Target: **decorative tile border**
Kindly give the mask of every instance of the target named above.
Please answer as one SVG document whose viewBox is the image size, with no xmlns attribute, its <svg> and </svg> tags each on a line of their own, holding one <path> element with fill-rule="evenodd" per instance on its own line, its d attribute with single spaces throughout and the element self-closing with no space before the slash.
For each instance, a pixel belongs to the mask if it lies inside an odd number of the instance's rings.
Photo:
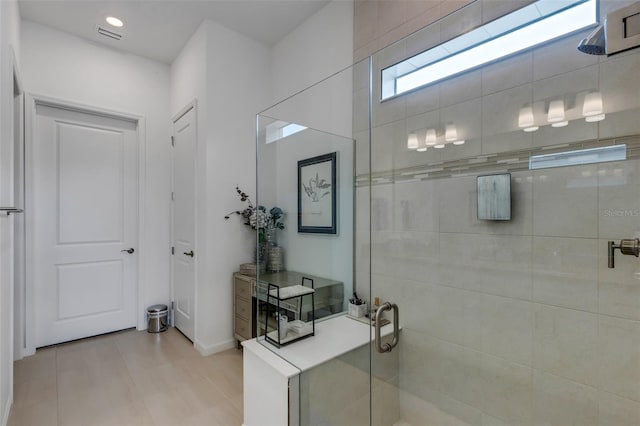
<svg viewBox="0 0 640 426">
<path fill-rule="evenodd" d="M 356 176 L 356 187 L 368 186 L 370 176 L 372 185 L 421 180 L 439 179 L 452 177 L 473 176 L 485 174 L 513 172 L 529 170 L 529 160 L 531 156 L 556 153 L 575 150 L 625 144 L 627 145 L 627 159 L 640 159 L 640 135 L 594 140 L 550 146 L 545 147 L 474 156 L 475 157 L 429 163 L 422 165 L 370 174 L 361 174 Z"/>
</svg>

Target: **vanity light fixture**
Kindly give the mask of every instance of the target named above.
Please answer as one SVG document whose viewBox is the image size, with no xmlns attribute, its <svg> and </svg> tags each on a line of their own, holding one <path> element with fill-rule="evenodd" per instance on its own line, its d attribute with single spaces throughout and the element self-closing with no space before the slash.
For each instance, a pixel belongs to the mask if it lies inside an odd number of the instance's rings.
<svg viewBox="0 0 640 426">
<path fill-rule="evenodd" d="M 457 140 L 458 138 L 456 126 L 453 124 L 448 124 L 446 125 L 445 136 L 445 141 L 449 142 L 453 142 Z"/>
<path fill-rule="evenodd" d="M 116 17 L 112 16 L 107 16 L 105 19 L 107 23 L 111 25 L 112 26 L 117 27 L 119 28 L 124 26 L 124 24 L 122 20 Z"/>
<path fill-rule="evenodd" d="M 595 122 L 603 120 L 605 118 L 605 114 L 603 112 L 603 107 L 602 96 L 600 92 L 594 92 L 586 94 L 584 101 L 582 114 L 587 122 Z"/>
<path fill-rule="evenodd" d="M 520 108 L 518 122 L 518 126 L 526 132 L 533 132 L 539 129 L 539 127 L 535 126 L 534 119 L 533 109 L 531 105 Z"/>
<path fill-rule="evenodd" d="M 410 150 L 415 150 L 419 148 L 418 138 L 417 133 L 413 132 L 408 134 L 407 147 Z"/>
<path fill-rule="evenodd" d="M 568 121 L 565 120 L 564 100 L 555 100 L 550 102 L 548 114 L 548 122 L 552 123 L 552 127 L 563 127 L 568 125 Z"/>
<path fill-rule="evenodd" d="M 586 117 L 585 120 L 587 122 L 596 122 L 601 121 L 605 119 L 606 115 L 604 113 L 602 114 Z"/>
<path fill-rule="evenodd" d="M 410 150 L 415 150 L 419 152 L 425 152 L 430 147 L 440 149 L 444 148 L 447 144 L 451 143 L 454 145 L 463 145 L 466 141 L 458 139 L 458 135 L 456 127 L 454 124 L 448 124 L 445 126 L 444 141 L 438 141 L 436 129 L 432 128 L 428 128 L 424 139 L 419 139 L 416 132 L 409 133 L 407 140 L 407 148 Z"/>
<path fill-rule="evenodd" d="M 427 151 L 427 148 L 425 139 L 423 139 L 417 138 L 418 148 L 415 150 L 419 152 L 423 152 Z M 417 137 L 417 135 L 415 136 Z"/>
<path fill-rule="evenodd" d="M 437 138 L 435 129 L 427 129 L 425 140 L 425 145 L 428 147 L 433 147 L 431 146 L 437 147 Z"/>
<path fill-rule="evenodd" d="M 446 124 L 445 135 L 445 141 L 447 142 L 451 142 L 455 145 L 463 145 L 465 142 L 465 140 L 458 140 L 458 133 L 455 124 L 448 124 L 447 126 Z"/>
</svg>

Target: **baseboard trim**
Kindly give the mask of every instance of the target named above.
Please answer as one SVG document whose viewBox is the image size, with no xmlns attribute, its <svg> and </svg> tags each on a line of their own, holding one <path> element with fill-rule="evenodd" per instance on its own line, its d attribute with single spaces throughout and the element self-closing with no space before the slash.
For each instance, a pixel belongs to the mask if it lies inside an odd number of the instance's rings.
<svg viewBox="0 0 640 426">
<path fill-rule="evenodd" d="M 12 394 L 9 394 L 4 409 L 5 410 L 2 417 L 2 426 L 6 426 L 8 422 L 10 411 L 12 404 Z"/>
<path fill-rule="evenodd" d="M 234 339 L 227 341 L 207 346 L 205 346 L 196 341 L 194 346 L 202 356 L 207 356 L 233 348 L 237 345 Z"/>
<path fill-rule="evenodd" d="M 36 352 L 34 348 L 30 348 L 22 347 L 18 352 L 17 357 L 14 358 L 14 362 L 25 358 L 36 354 L 34 353 Z"/>
</svg>

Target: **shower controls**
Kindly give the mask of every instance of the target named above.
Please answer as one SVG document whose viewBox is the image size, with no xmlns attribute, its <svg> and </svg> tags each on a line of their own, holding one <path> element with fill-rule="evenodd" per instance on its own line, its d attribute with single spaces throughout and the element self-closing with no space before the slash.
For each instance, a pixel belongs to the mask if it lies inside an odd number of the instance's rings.
<svg viewBox="0 0 640 426">
<path fill-rule="evenodd" d="M 390 352 L 397 345 L 399 337 L 399 310 L 397 305 L 389 302 L 385 302 L 376 311 L 374 324 L 375 332 L 375 345 L 377 352 L 381 353 Z M 383 344 L 381 340 L 382 315 L 383 311 L 393 310 L 393 338 L 391 342 Z"/>
<path fill-rule="evenodd" d="M 619 244 L 615 245 L 615 241 L 608 241 L 608 268 L 614 268 L 615 264 L 614 257 L 616 249 L 620 249 L 620 252 L 625 255 L 632 255 L 636 257 L 640 257 L 640 241 L 639 237 L 634 239 L 622 239 Z"/>
</svg>

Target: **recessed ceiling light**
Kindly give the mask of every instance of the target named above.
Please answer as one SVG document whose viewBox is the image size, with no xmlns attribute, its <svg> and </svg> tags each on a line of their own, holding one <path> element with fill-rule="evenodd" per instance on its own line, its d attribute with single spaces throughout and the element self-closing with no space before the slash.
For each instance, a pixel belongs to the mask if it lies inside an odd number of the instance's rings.
<svg viewBox="0 0 640 426">
<path fill-rule="evenodd" d="M 112 16 L 108 16 L 107 18 L 106 16 L 106 22 L 111 25 L 115 27 L 123 27 L 124 24 L 122 20 L 118 18 Z"/>
</svg>

